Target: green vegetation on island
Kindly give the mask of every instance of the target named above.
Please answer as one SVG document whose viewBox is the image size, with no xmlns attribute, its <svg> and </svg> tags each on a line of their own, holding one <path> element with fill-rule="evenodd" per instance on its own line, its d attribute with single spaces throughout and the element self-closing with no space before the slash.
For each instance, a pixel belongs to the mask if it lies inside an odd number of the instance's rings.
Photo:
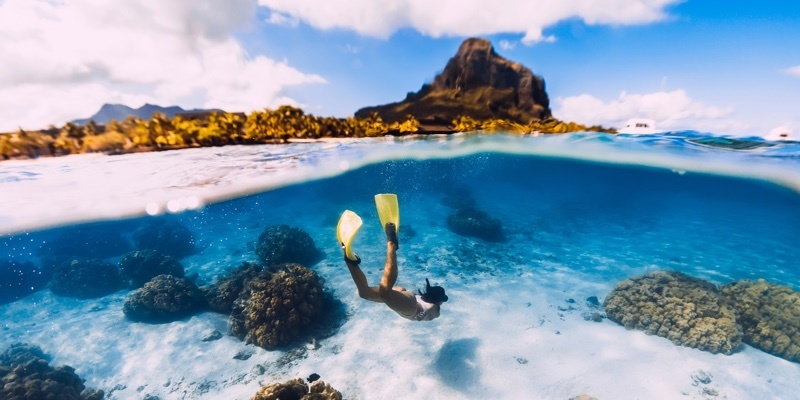
<svg viewBox="0 0 800 400">
<path fill-rule="evenodd" d="M 249 114 L 224 112 L 194 113 L 180 114 L 171 119 L 157 112 L 149 121 L 132 117 L 102 125 L 90 122 L 82 126 L 72 123 L 37 131 L 20 130 L 15 132 L 0 134 L 0 159 L 5 160 L 88 153 L 116 154 L 239 144 L 266 144 L 285 143 L 292 139 L 349 138 L 378 137 L 386 135 L 429 134 L 476 131 L 520 133 L 564 133 L 578 131 L 598 131 L 613 132 L 598 126 L 589 127 L 576 123 L 559 121 L 555 119 L 538 120 L 525 124 L 503 119 L 479 120 L 461 115 L 449 123 L 440 121 L 420 121 L 411 116 L 402 121 L 388 123 L 375 113 L 365 118 L 318 117 L 291 106 L 282 106 L 275 110 L 255 111 Z"/>
</svg>

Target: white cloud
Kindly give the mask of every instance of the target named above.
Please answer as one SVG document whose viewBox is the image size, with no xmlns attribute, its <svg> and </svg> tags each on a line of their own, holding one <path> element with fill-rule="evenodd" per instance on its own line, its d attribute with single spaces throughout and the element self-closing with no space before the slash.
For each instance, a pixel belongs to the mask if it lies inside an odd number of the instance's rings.
<svg viewBox="0 0 800 400">
<path fill-rule="evenodd" d="M 636 117 L 650 118 L 656 121 L 656 128 L 666 130 L 691 130 L 706 131 L 721 134 L 743 134 L 748 132 L 749 126 L 735 119 L 733 115 L 736 110 L 732 107 L 721 107 L 708 105 L 693 99 L 682 89 L 670 91 L 663 91 L 645 94 L 630 94 L 623 91 L 618 98 L 607 102 L 587 94 L 557 99 L 558 108 L 553 112 L 557 118 L 591 125 L 596 124 L 618 128 L 623 126 L 628 119 Z"/>
<path fill-rule="evenodd" d="M 684 0 L 531 0 L 527 1 L 505 0 L 441 0 L 437 1 L 423 0 L 352 0 L 328 1 L 306 0 L 258 0 L 259 4 L 269 9 L 301 20 L 318 29 L 348 29 L 363 35 L 385 38 L 402 28 L 412 28 L 423 34 L 435 37 L 448 36 L 470 36 L 503 33 L 520 33 L 524 44 L 555 41 L 555 36 L 543 34 L 543 30 L 559 22 L 570 19 L 579 19 L 590 25 L 642 25 L 662 20 L 667 17 L 666 8 Z"/>
<path fill-rule="evenodd" d="M 800 65 L 785 69 L 784 72 L 791 75 L 798 77 L 800 77 Z"/>
<path fill-rule="evenodd" d="M 121 102 L 135 107 L 147 102 L 168 105 L 178 104 L 188 107 L 218 107 L 236 111 L 246 111 L 293 101 L 283 96 L 285 86 L 324 81 L 321 77 L 302 73 L 283 62 L 277 62 L 263 56 L 250 57 L 231 34 L 255 19 L 256 4 L 251 0 L 145 0 L 134 2 L 109 2 L 105 0 L 76 0 L 68 2 L 55 2 L 47 0 L 0 0 L 0 95 L 0 131 L 13 130 L 20 126 L 29 129 L 91 115 L 105 102 Z"/>
<path fill-rule="evenodd" d="M 506 51 L 512 50 L 516 47 L 516 43 L 514 42 L 510 42 L 507 40 L 500 40 L 499 42 L 499 46 L 501 50 Z"/>
<path fill-rule="evenodd" d="M 544 35 L 541 29 L 532 29 L 527 31 L 524 36 L 521 40 L 522 43 L 529 46 L 542 42 L 547 43 L 553 43 L 556 41 L 556 37 L 553 35 Z"/>
<path fill-rule="evenodd" d="M 299 19 L 280 13 L 276 12 L 272 12 L 269 18 L 265 21 L 271 24 L 287 26 L 292 27 L 297 27 L 299 24 Z"/>
</svg>

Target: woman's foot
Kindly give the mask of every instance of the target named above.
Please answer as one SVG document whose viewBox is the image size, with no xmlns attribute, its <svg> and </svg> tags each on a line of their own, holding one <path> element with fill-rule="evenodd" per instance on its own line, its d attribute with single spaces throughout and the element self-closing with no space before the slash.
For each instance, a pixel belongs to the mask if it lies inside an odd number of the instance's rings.
<svg viewBox="0 0 800 400">
<path fill-rule="evenodd" d="M 397 233 L 396 227 L 394 223 L 389 222 L 385 226 L 385 232 L 387 237 L 387 241 L 394 243 L 397 248 L 399 248 Z"/>
<path fill-rule="evenodd" d="M 346 254 L 345 254 L 344 258 L 345 262 L 349 265 L 351 264 L 355 266 L 359 266 L 361 262 L 361 260 L 359 256 L 355 255 L 355 260 L 348 258 Z"/>
</svg>

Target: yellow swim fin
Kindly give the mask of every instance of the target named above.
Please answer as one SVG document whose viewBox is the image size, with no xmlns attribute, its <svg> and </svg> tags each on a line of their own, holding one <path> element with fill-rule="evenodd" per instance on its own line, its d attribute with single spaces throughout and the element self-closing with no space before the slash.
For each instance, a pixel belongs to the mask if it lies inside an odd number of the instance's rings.
<svg viewBox="0 0 800 400">
<path fill-rule="evenodd" d="M 352 241 L 356 234 L 362 226 L 362 219 L 354 212 L 350 210 L 345 210 L 338 223 L 336 232 L 339 245 L 343 246 L 347 258 L 354 261 L 358 259 L 357 255 L 352 251 L 351 246 Z"/>
<path fill-rule="evenodd" d="M 394 223 L 397 232 L 399 233 L 399 224 L 400 218 L 398 201 L 396 194 L 377 194 L 375 197 L 375 201 L 378 214 L 381 223 L 381 227 L 385 228 L 386 224 L 390 222 Z"/>
</svg>

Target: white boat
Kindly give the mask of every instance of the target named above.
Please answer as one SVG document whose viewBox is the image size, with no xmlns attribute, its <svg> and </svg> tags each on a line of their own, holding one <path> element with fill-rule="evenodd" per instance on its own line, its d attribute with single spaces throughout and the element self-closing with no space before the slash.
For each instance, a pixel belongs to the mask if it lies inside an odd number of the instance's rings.
<svg viewBox="0 0 800 400">
<path fill-rule="evenodd" d="M 769 134 L 764 137 L 766 140 L 777 141 L 800 141 L 800 135 L 797 135 L 787 129 L 777 128 L 772 130 Z"/>
<path fill-rule="evenodd" d="M 655 125 L 655 121 L 651 119 L 639 118 L 634 118 L 627 121 L 625 127 L 618 130 L 618 133 L 623 134 L 650 134 L 661 133 L 661 131 L 656 130 Z"/>
</svg>

